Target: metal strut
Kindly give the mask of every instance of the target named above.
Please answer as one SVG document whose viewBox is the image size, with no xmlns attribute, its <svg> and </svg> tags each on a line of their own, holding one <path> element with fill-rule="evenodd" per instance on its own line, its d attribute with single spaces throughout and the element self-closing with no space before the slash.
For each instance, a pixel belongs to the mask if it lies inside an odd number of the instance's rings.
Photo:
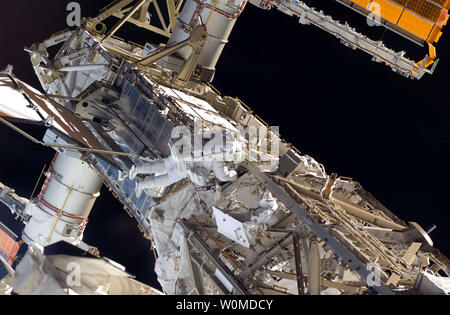
<svg viewBox="0 0 450 315">
<path fill-rule="evenodd" d="M 295 201 L 287 192 L 278 185 L 267 175 L 259 171 L 255 166 L 250 163 L 245 163 L 247 169 L 276 197 L 284 204 L 286 208 L 292 211 L 309 230 L 326 243 L 329 247 L 333 249 L 334 253 L 344 260 L 352 270 L 356 271 L 363 280 L 368 283 L 372 276 L 372 272 L 368 270 L 366 265 L 363 263 L 352 253 L 319 224 L 313 221 L 307 213 L 304 206 Z M 395 295 L 390 288 L 380 281 L 379 285 L 371 285 L 367 284 L 368 289 L 376 294 L 389 295 Z"/>
</svg>

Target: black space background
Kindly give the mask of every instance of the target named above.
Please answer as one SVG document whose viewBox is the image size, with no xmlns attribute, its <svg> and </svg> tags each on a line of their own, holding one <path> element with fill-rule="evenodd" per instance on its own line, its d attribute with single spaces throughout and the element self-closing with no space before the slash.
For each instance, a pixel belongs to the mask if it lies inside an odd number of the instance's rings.
<svg viewBox="0 0 450 315">
<path fill-rule="evenodd" d="M 240 97 L 271 125 L 278 125 L 284 138 L 323 164 L 327 171 L 354 178 L 404 221 L 416 221 L 426 228 L 434 223 L 438 228 L 431 235 L 437 247 L 446 254 L 450 254 L 448 199 L 449 178 L 450 110 L 448 106 L 450 62 L 450 35 L 445 33 L 437 46 L 440 62 L 434 75 L 415 82 L 397 75 L 384 65 L 372 63 L 368 55 L 350 50 L 339 43 L 337 39 L 313 26 L 301 26 L 296 19 L 273 10 L 267 12 L 248 5 L 236 25 L 217 67 L 217 73 L 213 84 L 226 95 Z M 43 40 L 52 34 L 66 27 L 66 0 L 42 0 L 38 1 L 2 0 L 0 4 L 0 68 L 13 63 L 16 76 L 40 89 L 24 47 Z M 102 255 L 117 261 L 139 280 L 159 288 L 153 270 L 154 264 L 149 242 L 142 238 L 134 220 L 129 217 L 107 190 L 103 189 L 90 217 L 84 240 L 88 243 L 98 247 Z M 13 188 L 22 196 L 29 197 L 42 166 L 50 162 L 55 151 L 36 146 L 0 124 L 0 181 Z M 317 4 L 336 18 L 371 34 L 373 39 L 384 39 L 394 48 L 401 50 L 412 46 L 406 41 L 378 27 L 367 29 L 365 19 L 331 0 L 319 1 L 306 1 Z M 127 26 L 116 35 L 141 43 L 159 39 L 134 27 Z M 93 16 L 110 1 L 78 1 L 82 6 L 82 16 Z M 22 227 L 14 221 L 7 208 L 0 206 L 0 219 L 19 235 Z M 415 48 L 409 56 L 419 60 L 426 54 L 426 48 Z M 39 138 L 44 132 L 36 127 L 21 126 Z"/>
</svg>

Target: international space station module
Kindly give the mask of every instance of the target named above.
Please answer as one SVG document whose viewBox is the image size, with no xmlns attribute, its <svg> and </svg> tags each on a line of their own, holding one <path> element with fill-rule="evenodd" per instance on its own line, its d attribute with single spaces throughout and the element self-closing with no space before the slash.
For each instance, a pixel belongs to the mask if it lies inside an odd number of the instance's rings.
<svg viewBox="0 0 450 315">
<path fill-rule="evenodd" d="M 434 245 L 427 231 L 415 222 L 405 222 L 390 211 L 353 179 L 326 173 L 324 166 L 285 141 L 275 127 L 271 127 L 240 99 L 221 95 L 212 85 L 216 65 L 236 21 L 248 3 L 266 10 L 275 8 L 307 25 L 314 25 L 338 38 L 346 46 L 363 51 L 407 78 L 416 79 L 434 72 L 438 60 L 435 46 L 448 19 L 450 1 L 356 0 L 335 0 L 419 45 L 428 46 L 428 54 L 420 61 L 409 60 L 403 52 L 396 52 L 299 0 L 146 0 L 119 0 L 102 9 L 97 17 L 82 20 L 80 27 L 62 31 L 26 49 L 44 94 L 15 77 L 11 66 L 0 74 L 0 121 L 34 143 L 55 149 L 56 154 L 48 169 L 43 171 L 45 179 L 39 194 L 31 199 L 20 198 L 9 186 L 0 183 L 0 199 L 25 226 L 21 238 L 28 246 L 28 252 L 14 270 L 10 265 L 20 243 L 5 229 L 0 229 L 13 252 L 1 256 L 4 269 L 0 292 L 24 294 L 162 294 L 156 290 L 134 280 L 117 264 L 101 256 L 101 249 L 83 242 L 83 233 L 102 185 L 106 185 L 133 218 L 154 251 L 158 280 L 165 294 L 282 294 L 349 294 L 446 294 L 450 292 L 449 261 Z M 127 22 L 167 38 L 167 44 L 147 43 L 143 46 L 115 37 L 116 33 Z M 46 128 L 44 139 L 37 139 L 16 126 L 15 121 L 39 123 Z M 51 253 L 55 246 L 71 246 L 88 255 L 80 258 Z M 72 281 L 69 265 L 74 262 L 89 272 Z M 111 16 L 119 21 L 110 28 L 103 22 Z M 49 50 L 58 45 L 60 50 L 51 56 Z"/>
</svg>

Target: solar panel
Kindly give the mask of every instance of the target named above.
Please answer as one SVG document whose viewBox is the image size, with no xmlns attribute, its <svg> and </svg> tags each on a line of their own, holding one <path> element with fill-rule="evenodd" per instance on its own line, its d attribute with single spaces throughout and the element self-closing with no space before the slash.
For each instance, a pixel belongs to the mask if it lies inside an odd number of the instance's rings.
<svg viewBox="0 0 450 315">
<path fill-rule="evenodd" d="M 12 264 L 14 258 L 18 251 L 20 246 L 18 242 L 16 242 L 16 240 L 17 236 L 13 233 L 4 225 L 0 222 L 0 256 L 4 259 L 6 263 L 11 264 Z"/>
<path fill-rule="evenodd" d="M 28 120 L 37 121 L 41 120 L 35 109 L 27 107 L 31 103 L 37 106 L 37 111 L 45 114 L 45 116 L 50 116 L 54 117 L 54 127 L 64 133 L 84 146 L 90 148 L 103 150 L 105 149 L 95 136 L 79 117 L 69 110 L 52 100 L 18 79 L 14 78 L 15 82 L 21 86 L 21 92 L 15 86 L 15 84 L 7 74 L 0 74 L 0 116 L 3 116 Z M 112 156 L 108 154 L 99 154 L 114 164 L 116 163 Z M 24 94 L 29 98 L 25 99 Z"/>
<path fill-rule="evenodd" d="M 450 7 L 450 0 L 336 0 L 346 5 L 365 15 L 373 14 L 379 17 L 381 21 L 385 26 L 418 43 L 422 44 L 425 42 L 432 44 L 438 41 L 441 35 L 441 30 L 448 20 L 448 11 Z"/>
<path fill-rule="evenodd" d="M 410 10 L 433 22 L 437 21 L 443 9 L 441 4 L 438 3 L 433 1 L 425 0 L 418 0 L 410 1 L 412 0 L 407 1 L 403 0 L 404 1 L 397 1 L 400 2 L 406 2 L 406 6 L 405 7 Z M 441 2 L 445 2 L 443 1 L 441 0 Z"/>
</svg>

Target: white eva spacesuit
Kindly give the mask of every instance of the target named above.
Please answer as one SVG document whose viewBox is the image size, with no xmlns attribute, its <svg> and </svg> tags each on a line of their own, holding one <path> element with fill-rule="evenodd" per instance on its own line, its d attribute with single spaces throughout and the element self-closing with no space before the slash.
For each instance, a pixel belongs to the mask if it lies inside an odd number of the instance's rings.
<svg viewBox="0 0 450 315">
<path fill-rule="evenodd" d="M 206 136 L 206 142 L 213 138 L 221 140 L 220 144 L 215 146 L 213 150 L 207 149 L 204 145 L 197 152 L 189 148 L 189 154 L 182 154 L 179 152 L 180 146 L 176 144 L 170 145 L 171 153 L 169 157 L 153 162 L 145 162 L 137 164 L 130 169 L 129 175 L 130 179 L 134 179 L 138 174 L 155 174 L 155 176 L 142 180 L 138 178 L 136 182 L 136 194 L 139 198 L 143 190 L 161 187 L 167 187 L 183 179 L 188 177 L 195 185 L 202 186 L 206 185 L 212 172 L 219 181 L 226 182 L 234 180 L 237 175 L 236 171 L 229 168 L 229 164 L 238 162 L 242 152 L 242 148 L 239 142 L 235 139 L 231 133 L 223 131 L 209 133 L 213 137 Z M 202 135 L 203 145 L 205 143 L 204 135 Z"/>
</svg>

